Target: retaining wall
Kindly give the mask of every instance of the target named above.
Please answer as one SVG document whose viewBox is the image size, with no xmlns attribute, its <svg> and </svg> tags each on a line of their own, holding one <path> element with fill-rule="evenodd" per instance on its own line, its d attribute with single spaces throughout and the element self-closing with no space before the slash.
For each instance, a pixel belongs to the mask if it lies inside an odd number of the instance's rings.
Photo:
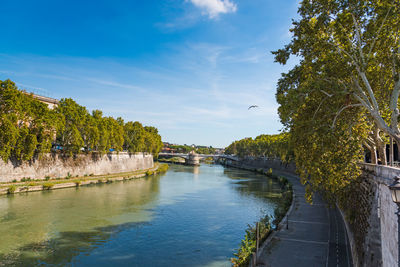
<svg viewBox="0 0 400 267">
<path fill-rule="evenodd" d="M 240 160 L 233 160 L 226 158 L 224 163 L 228 166 L 244 169 L 250 169 L 252 170 L 262 168 L 267 169 L 271 168 L 277 170 L 289 172 L 295 174 L 296 171 L 296 167 L 294 163 L 282 163 L 282 161 L 278 159 L 256 158 L 247 158 Z"/>
<path fill-rule="evenodd" d="M 400 169 L 386 166 L 367 164 L 362 164 L 363 173 L 357 182 L 353 185 L 353 189 L 346 199 L 347 205 L 342 204 L 353 239 L 351 241 L 353 257 L 355 266 L 379 266 L 388 267 L 397 266 L 398 252 L 398 227 L 396 211 L 398 207 L 393 203 L 388 186 L 392 183 L 395 176 L 400 175 Z"/>
<path fill-rule="evenodd" d="M 17 163 L 9 161 L 7 164 L 0 160 L 0 182 L 9 182 L 13 180 L 20 180 L 25 177 L 28 177 L 32 179 L 43 179 L 47 176 L 53 178 L 79 175 L 80 176 L 94 174 L 94 175 L 118 173 L 152 168 L 154 166 L 152 154 L 140 153 L 132 154 L 124 152 L 117 153 L 112 153 L 104 155 L 94 154 L 81 154 L 74 157 L 64 157 L 58 154 L 48 154 L 39 159 L 28 162 Z"/>
</svg>

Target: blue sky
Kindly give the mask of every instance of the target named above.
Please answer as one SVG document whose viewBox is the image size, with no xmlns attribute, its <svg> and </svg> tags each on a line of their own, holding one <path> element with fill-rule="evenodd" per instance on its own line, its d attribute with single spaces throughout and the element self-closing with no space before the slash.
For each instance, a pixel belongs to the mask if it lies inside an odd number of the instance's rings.
<svg viewBox="0 0 400 267">
<path fill-rule="evenodd" d="M 278 133 L 282 127 L 279 121 L 275 96 L 276 83 L 281 73 L 289 69 L 274 62 L 270 51 L 283 47 L 290 39 L 289 30 L 292 18 L 296 17 L 298 1 L 290 0 L 157 0 L 136 1 L 108 0 L 86 1 L 64 0 L 55 1 L 5 0 L 2 4 L 2 14 L 0 18 L 2 37 L 0 44 L 0 80 L 11 79 L 22 88 L 59 99 L 71 97 L 90 110 L 101 109 L 108 116 L 121 117 L 126 120 L 139 121 L 146 125 L 157 126 L 164 141 L 183 144 L 195 144 L 225 147 L 235 140 L 265 133 L 270 134 Z M 260 108 L 248 110 L 248 106 L 255 104 Z"/>
</svg>

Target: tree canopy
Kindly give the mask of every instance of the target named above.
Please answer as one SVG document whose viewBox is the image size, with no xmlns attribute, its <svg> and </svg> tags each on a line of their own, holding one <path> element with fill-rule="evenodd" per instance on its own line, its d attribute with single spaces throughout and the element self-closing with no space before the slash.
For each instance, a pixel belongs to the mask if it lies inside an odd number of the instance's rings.
<svg viewBox="0 0 400 267">
<path fill-rule="evenodd" d="M 236 155 L 242 158 L 250 156 L 255 157 L 262 157 L 277 158 L 285 162 L 289 162 L 293 160 L 294 156 L 288 133 L 281 133 L 283 134 L 269 135 L 262 135 L 258 136 L 254 139 L 250 138 L 245 138 L 234 142 L 228 146 L 225 150 L 225 154 L 232 155 Z"/>
<path fill-rule="evenodd" d="M 305 0 L 301 2 L 298 12 L 301 18 L 293 22 L 292 39 L 284 48 L 274 52 L 276 62 L 286 64 L 290 56 L 295 56 L 300 62 L 281 77 L 278 83 L 276 98 L 280 105 L 279 114 L 282 122 L 290 134 L 295 156 L 297 168 L 307 189 L 307 195 L 310 199 L 314 190 L 324 191 L 326 196 L 334 198 L 345 187 L 360 174 L 358 163 L 362 160 L 364 148 L 370 150 L 373 163 L 386 163 L 386 144 L 390 135 L 400 145 L 400 134 L 398 126 L 399 113 L 398 108 L 400 85 L 400 32 L 399 1 L 379 1 Z"/>
<path fill-rule="evenodd" d="M 105 117 L 100 110 L 95 110 L 90 114 L 87 109 L 69 98 L 60 100 L 57 106 L 52 110 L 45 104 L 36 99 L 30 94 L 19 90 L 13 81 L 0 81 L 0 157 L 5 161 L 11 159 L 20 160 L 31 160 L 35 157 L 39 157 L 50 151 L 53 145 L 62 153 L 70 155 L 90 152 L 107 153 L 111 151 L 147 152 L 157 155 L 161 149 L 162 145 L 161 137 L 155 127 L 149 126 L 144 127 L 138 122 L 124 122 L 122 118 Z"/>
</svg>

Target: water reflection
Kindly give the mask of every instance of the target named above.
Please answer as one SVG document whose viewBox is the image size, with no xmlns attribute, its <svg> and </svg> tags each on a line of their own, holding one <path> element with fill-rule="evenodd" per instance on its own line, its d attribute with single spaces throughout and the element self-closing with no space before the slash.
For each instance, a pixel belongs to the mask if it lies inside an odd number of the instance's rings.
<svg viewBox="0 0 400 267">
<path fill-rule="evenodd" d="M 151 179 L 147 178 L 130 181 L 104 185 L 94 185 L 87 188 L 83 187 L 78 189 L 74 188 L 23 194 L 0 198 L 0 254 L 7 258 L 9 254 L 17 255 L 21 253 L 21 249 L 26 253 L 30 247 L 36 252 L 30 255 L 32 256 L 38 253 L 36 248 L 40 248 L 53 250 L 59 242 L 55 243 L 51 241 L 53 237 L 60 239 L 67 233 L 83 233 L 79 236 L 85 236 L 85 233 L 99 234 L 98 228 L 107 226 L 150 221 L 152 217 L 151 209 L 154 208 L 154 201 L 158 194 L 160 177 L 155 177 Z M 46 244 L 51 245 L 48 249 Z"/>
<path fill-rule="evenodd" d="M 199 167 L 174 165 L 166 175 L 111 184 L 33 193 L 0 198 L 0 266 L 63 266 L 67 265 L 84 266 L 230 266 L 229 259 L 239 244 L 248 223 L 252 223 L 265 213 L 271 213 L 275 206 L 277 185 L 273 181 L 252 173 L 233 169 L 224 169 L 220 166 L 203 165 Z"/>
<path fill-rule="evenodd" d="M 259 198 L 268 198 L 277 203 L 282 196 L 280 188 L 276 181 L 264 175 L 260 174 L 252 173 L 244 170 L 232 169 L 225 169 L 224 174 L 233 180 L 237 180 L 235 184 L 234 188 L 242 194 L 247 195 L 255 196 Z"/>
</svg>

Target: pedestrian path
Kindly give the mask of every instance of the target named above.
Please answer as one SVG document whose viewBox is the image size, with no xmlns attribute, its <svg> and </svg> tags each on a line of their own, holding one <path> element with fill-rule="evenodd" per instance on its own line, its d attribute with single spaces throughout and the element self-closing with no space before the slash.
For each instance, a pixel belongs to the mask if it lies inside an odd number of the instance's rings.
<svg viewBox="0 0 400 267">
<path fill-rule="evenodd" d="M 315 196 L 313 200 L 313 205 L 308 204 L 305 200 L 304 195 L 305 191 L 297 176 L 277 171 L 273 173 L 287 177 L 293 185 L 294 195 L 294 204 L 288 216 L 288 220 L 284 222 L 283 227 L 274 234 L 268 243 L 261 247 L 257 261 L 257 266 L 274 267 L 320 267 L 324 266 L 329 267 L 352 267 L 352 262 L 349 244 L 343 220 L 337 208 L 328 208 L 326 204 L 320 196 Z"/>
</svg>

